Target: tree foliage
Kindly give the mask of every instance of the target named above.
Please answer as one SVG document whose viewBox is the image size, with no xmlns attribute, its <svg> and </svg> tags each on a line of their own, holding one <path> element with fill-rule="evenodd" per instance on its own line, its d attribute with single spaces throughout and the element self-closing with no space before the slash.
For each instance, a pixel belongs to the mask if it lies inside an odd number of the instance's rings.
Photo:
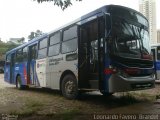
<svg viewBox="0 0 160 120">
<path fill-rule="evenodd" d="M 29 40 L 33 40 L 32 39 L 40 36 L 44 34 L 42 31 L 38 30 L 35 32 L 31 32 L 29 36 L 28 37 Z"/>
<path fill-rule="evenodd" d="M 54 2 L 54 5 L 56 5 L 60 7 L 61 7 L 62 10 L 66 9 L 67 7 L 72 5 L 72 1 L 71 3 L 72 0 L 33 0 L 36 1 L 39 3 L 46 2 Z M 78 1 L 83 1 L 81 0 L 75 0 Z"/>
<path fill-rule="evenodd" d="M 5 53 L 10 50 L 18 46 L 17 44 L 9 43 L 0 42 L 0 60 L 4 60 L 5 58 Z"/>
</svg>

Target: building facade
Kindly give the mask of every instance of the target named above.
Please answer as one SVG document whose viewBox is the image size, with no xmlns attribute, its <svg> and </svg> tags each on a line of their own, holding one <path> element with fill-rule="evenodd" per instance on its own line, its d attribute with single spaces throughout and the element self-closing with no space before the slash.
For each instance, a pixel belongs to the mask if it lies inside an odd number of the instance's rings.
<svg viewBox="0 0 160 120">
<path fill-rule="evenodd" d="M 150 25 L 149 29 L 150 35 L 151 44 L 153 44 L 157 43 L 157 36 L 156 21 L 156 0 L 140 0 L 139 5 L 139 10 L 145 17 L 146 15 L 146 17 L 149 21 L 149 27 Z"/>
<path fill-rule="evenodd" d="M 18 45 L 19 44 L 23 44 L 25 40 L 25 38 L 23 37 L 21 38 L 10 38 L 10 41 L 9 39 L 8 43 L 17 44 Z"/>
</svg>

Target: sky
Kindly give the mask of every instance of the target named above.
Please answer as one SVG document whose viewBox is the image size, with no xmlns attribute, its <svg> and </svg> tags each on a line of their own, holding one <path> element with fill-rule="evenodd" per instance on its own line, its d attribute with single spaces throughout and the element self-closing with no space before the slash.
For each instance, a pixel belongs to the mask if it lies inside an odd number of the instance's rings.
<svg viewBox="0 0 160 120">
<path fill-rule="evenodd" d="M 38 29 L 45 33 L 53 30 L 64 25 L 65 24 L 70 22 L 89 12 L 93 11 L 93 10 L 105 5 L 111 4 L 127 6 L 136 10 L 139 10 L 139 0 L 84 0 L 80 2 L 74 2 L 76 0 L 72 0 L 73 4 L 72 6 L 67 8 L 66 10 L 62 11 L 60 7 L 54 6 L 53 2 L 45 2 L 41 4 L 38 3 L 32 0 L 0 0 L 0 37 L 2 41 L 8 41 L 10 37 L 11 38 L 18 38 L 25 37 L 27 42 L 27 36 L 31 33 L 29 32 L 35 31 Z M 158 15 L 158 11 L 160 11 L 160 0 L 156 0 L 157 18 L 157 29 L 160 29 L 160 15 Z"/>
</svg>

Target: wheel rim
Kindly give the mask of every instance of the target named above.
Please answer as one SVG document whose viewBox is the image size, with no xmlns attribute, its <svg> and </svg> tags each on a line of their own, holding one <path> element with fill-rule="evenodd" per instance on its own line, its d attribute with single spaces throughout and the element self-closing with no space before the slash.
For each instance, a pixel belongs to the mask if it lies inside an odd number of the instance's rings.
<svg viewBox="0 0 160 120">
<path fill-rule="evenodd" d="M 65 87 L 65 91 L 67 95 L 74 95 L 76 92 L 76 87 L 75 83 L 71 80 L 70 80 L 66 82 Z"/>
</svg>

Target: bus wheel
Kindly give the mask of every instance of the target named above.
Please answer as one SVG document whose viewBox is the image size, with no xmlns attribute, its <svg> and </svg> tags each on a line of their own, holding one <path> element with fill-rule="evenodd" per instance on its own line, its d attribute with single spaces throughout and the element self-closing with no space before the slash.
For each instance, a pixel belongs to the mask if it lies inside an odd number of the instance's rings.
<svg viewBox="0 0 160 120">
<path fill-rule="evenodd" d="M 68 74 L 70 75 L 66 75 L 63 79 L 61 85 L 61 89 L 63 96 L 67 98 L 68 99 L 76 99 L 78 95 L 78 89 L 77 82 L 75 76 Z"/>
<path fill-rule="evenodd" d="M 16 82 L 16 88 L 18 89 L 22 89 L 23 88 L 21 84 L 21 78 L 22 77 L 18 76 Z"/>
</svg>

